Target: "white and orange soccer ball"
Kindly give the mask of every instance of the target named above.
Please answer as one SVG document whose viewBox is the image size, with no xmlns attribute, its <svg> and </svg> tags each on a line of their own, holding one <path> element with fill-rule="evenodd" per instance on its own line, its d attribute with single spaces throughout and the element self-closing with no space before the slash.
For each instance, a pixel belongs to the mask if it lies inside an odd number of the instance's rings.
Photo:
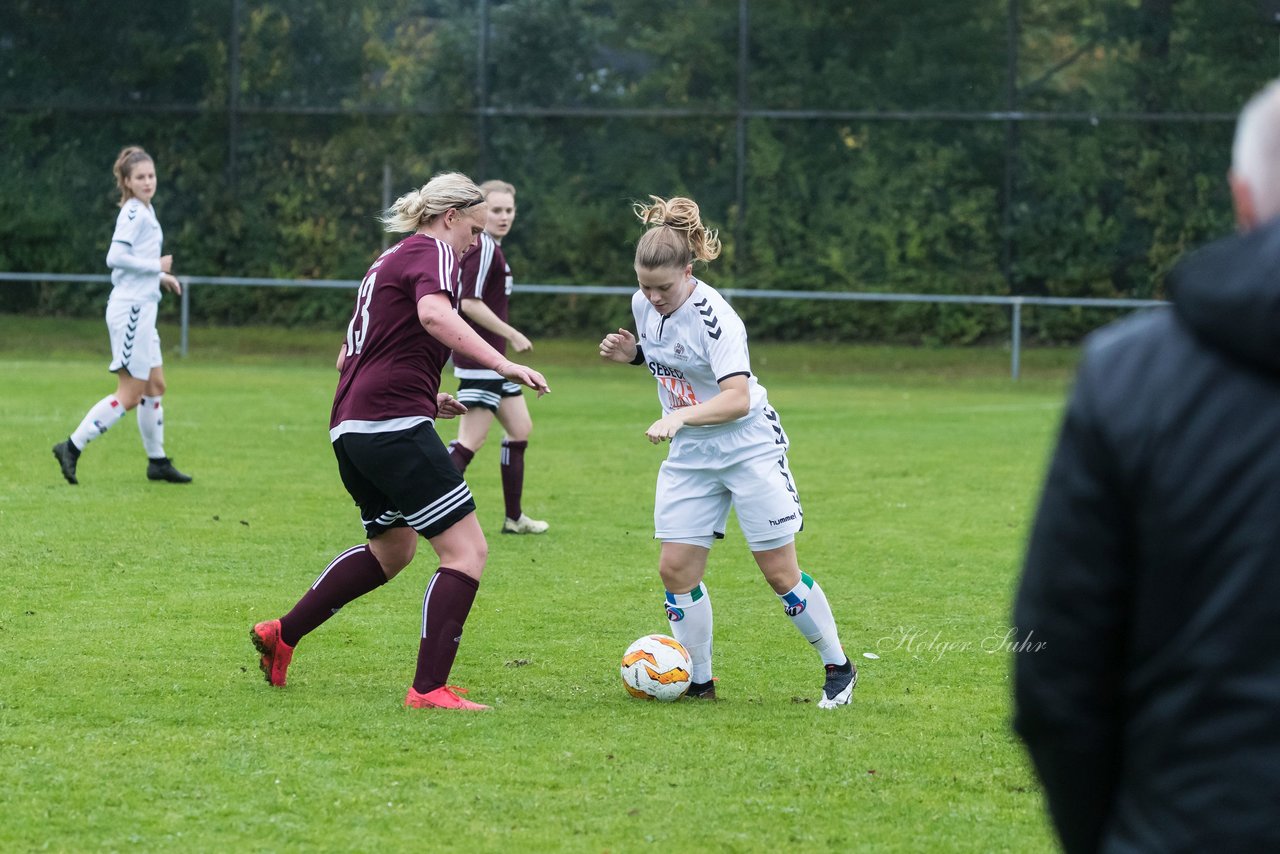
<svg viewBox="0 0 1280 854">
<path fill-rule="evenodd" d="M 662 634 L 651 634 L 639 638 L 628 647 L 622 659 L 621 668 L 622 681 L 627 691 L 634 697 L 642 699 L 654 699 L 665 702 L 675 701 L 685 694 L 690 684 L 691 658 L 685 647 L 673 638 Z"/>
</svg>

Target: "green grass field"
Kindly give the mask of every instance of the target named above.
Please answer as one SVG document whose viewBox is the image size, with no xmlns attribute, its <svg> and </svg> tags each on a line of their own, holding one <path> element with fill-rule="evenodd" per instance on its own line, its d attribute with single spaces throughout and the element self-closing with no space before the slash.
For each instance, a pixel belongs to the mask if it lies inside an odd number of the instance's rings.
<svg viewBox="0 0 1280 854">
<path fill-rule="evenodd" d="M 554 527 L 542 538 L 502 537 L 496 433 L 468 471 L 492 552 L 451 680 L 496 710 L 480 715 L 408 711 L 401 704 L 413 672 L 422 594 L 434 566 L 428 546 L 394 582 L 353 604 L 300 644 L 284 691 L 263 682 L 246 634 L 252 623 L 285 612 L 337 552 L 363 539 L 357 515 L 339 481 L 326 434 L 337 334 L 193 329 L 190 357 L 176 357 L 177 329 L 161 327 L 168 347 L 167 448 L 194 485 L 150 484 L 132 415 L 85 451 L 78 488 L 63 482 L 49 448 L 73 428 L 90 404 L 112 389 L 101 322 L 0 317 L 4 394 L 0 396 L 0 646 L 0 850 L 383 851 L 774 851 L 791 844 L 818 851 L 1052 851 L 1038 787 L 1009 728 L 1009 655 L 1002 648 L 1022 545 L 1075 353 L 1029 351 L 1019 384 L 1008 379 L 1007 352 L 755 345 L 754 363 L 792 439 L 791 462 L 805 505 L 800 561 L 825 587 L 861 677 L 852 707 L 819 711 L 820 666 L 754 567 L 735 524 L 712 554 L 707 580 L 715 608 L 719 703 L 650 704 L 628 698 L 618 679 L 618 658 L 639 634 L 666 630 L 651 522 L 653 478 L 663 453 L 641 435 L 658 412 L 652 380 L 638 369 L 599 364 L 593 342 L 541 341 L 531 361 L 546 371 L 554 393 L 535 402 L 525 506 Z"/>
</svg>

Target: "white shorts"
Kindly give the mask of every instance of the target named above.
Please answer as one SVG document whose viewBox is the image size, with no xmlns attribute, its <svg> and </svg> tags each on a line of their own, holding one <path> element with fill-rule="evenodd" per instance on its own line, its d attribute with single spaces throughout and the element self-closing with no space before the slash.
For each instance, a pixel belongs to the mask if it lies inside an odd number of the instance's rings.
<svg viewBox="0 0 1280 854">
<path fill-rule="evenodd" d="M 697 541 L 723 537 L 731 506 L 736 512 L 741 530 L 753 552 L 786 544 L 802 529 L 803 513 L 786 455 L 788 443 L 775 411 L 767 407 L 741 424 L 724 425 L 705 432 L 686 428 L 677 433 L 658 475 L 655 505 L 655 538 L 660 540 Z"/>
<path fill-rule="evenodd" d="M 156 323 L 158 304 L 150 301 L 132 302 L 109 300 L 105 316 L 110 338 L 112 358 L 108 371 L 117 372 L 124 367 L 135 379 L 148 380 L 152 368 L 163 365 Z"/>
</svg>

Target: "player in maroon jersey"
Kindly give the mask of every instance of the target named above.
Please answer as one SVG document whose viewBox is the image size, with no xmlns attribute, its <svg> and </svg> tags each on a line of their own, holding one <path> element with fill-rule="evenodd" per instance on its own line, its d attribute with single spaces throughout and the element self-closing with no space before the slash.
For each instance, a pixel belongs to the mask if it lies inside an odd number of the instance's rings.
<svg viewBox="0 0 1280 854">
<path fill-rule="evenodd" d="M 435 431 L 434 420 L 464 413 L 466 407 L 439 389 L 441 371 L 452 350 L 466 355 L 507 379 L 546 394 L 549 389 L 541 373 L 510 361 L 479 337 L 457 314 L 458 260 L 485 227 L 487 206 L 477 185 L 460 173 L 444 173 L 397 200 L 382 220 L 389 232 L 414 233 L 382 253 L 362 280 L 339 363 L 340 375 L 331 415 L 330 434 L 343 483 L 359 507 L 369 542 L 349 548 L 335 558 L 287 615 L 255 624 L 250 636 L 261 655 L 260 665 L 270 685 L 283 686 L 296 643 L 349 602 L 385 583 L 413 560 L 419 535 L 429 540 L 441 564 L 427 586 L 416 675 L 405 699 L 406 706 L 472 710 L 489 708 L 460 697 L 447 681 L 487 557 L 487 544 L 477 520 L 471 493 Z"/>
<path fill-rule="evenodd" d="M 469 410 L 459 418 L 457 439 L 448 445 L 454 463 L 462 473 L 485 441 L 495 416 L 505 430 L 500 461 L 505 510 L 503 534 L 543 534 L 549 527 L 545 521 L 530 518 L 522 509 L 525 453 L 533 424 L 520 387 L 464 354 L 454 353 L 454 373 L 460 380 L 457 398 Z M 516 214 L 515 188 L 507 182 L 492 180 L 479 185 L 488 205 L 486 228 L 462 260 L 461 312 L 475 331 L 498 351 L 505 354 L 508 341 L 518 354 L 533 349 L 528 338 L 508 323 L 512 274 L 500 244 L 509 232 Z"/>
</svg>

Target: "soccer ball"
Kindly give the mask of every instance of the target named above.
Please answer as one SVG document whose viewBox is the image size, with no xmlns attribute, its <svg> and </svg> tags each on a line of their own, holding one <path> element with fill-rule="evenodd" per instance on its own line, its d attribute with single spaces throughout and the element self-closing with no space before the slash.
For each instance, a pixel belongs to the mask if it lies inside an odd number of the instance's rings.
<svg viewBox="0 0 1280 854">
<path fill-rule="evenodd" d="M 622 659 L 621 668 L 622 681 L 626 689 L 633 697 L 669 702 L 679 699 L 688 690 L 690 683 L 691 658 L 685 647 L 673 638 L 662 634 L 650 634 L 638 639 L 628 647 Z"/>
</svg>

